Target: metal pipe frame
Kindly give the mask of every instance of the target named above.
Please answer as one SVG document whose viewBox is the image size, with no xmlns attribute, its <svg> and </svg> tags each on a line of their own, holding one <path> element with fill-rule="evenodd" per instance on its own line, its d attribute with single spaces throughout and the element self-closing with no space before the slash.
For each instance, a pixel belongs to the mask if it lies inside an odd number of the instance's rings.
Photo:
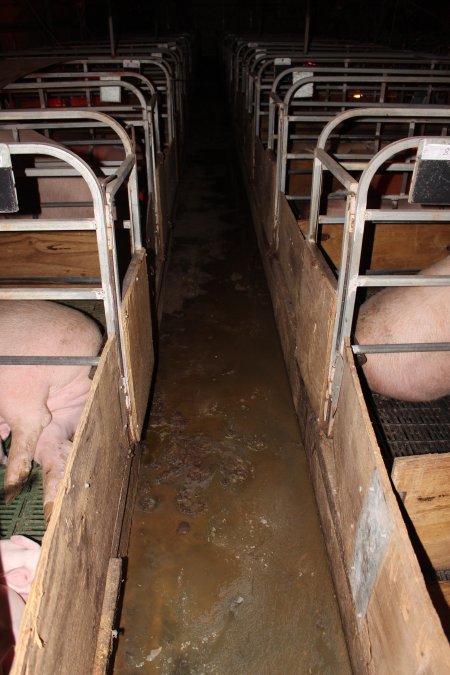
<svg viewBox="0 0 450 675">
<path fill-rule="evenodd" d="M 110 116 L 122 120 L 125 124 L 136 123 L 143 128 L 145 154 L 146 178 L 147 188 L 150 194 L 155 195 L 157 189 L 156 182 L 156 162 L 153 149 L 153 142 L 150 124 L 151 118 L 148 114 L 147 101 L 142 92 L 133 85 L 122 80 L 102 80 L 102 82 L 88 82 L 78 81 L 42 83 L 22 83 L 8 85 L 4 90 L 17 92 L 28 91 L 42 94 L 46 104 L 45 95 L 50 91 L 60 91 L 83 90 L 88 89 L 92 91 L 98 90 L 102 86 L 108 87 L 118 86 L 129 92 L 136 97 L 139 102 L 140 118 L 136 118 L 136 107 L 131 105 L 93 107 L 73 109 L 82 111 L 102 112 L 106 110 Z M 34 115 L 37 119 L 36 109 L 33 109 Z M 140 238 L 140 230 L 135 234 Z M 134 120 L 128 116 L 132 114 Z"/>
<path fill-rule="evenodd" d="M 425 76 L 420 82 L 417 77 L 409 76 L 369 76 L 364 79 L 360 76 L 335 77 L 313 76 L 305 78 L 291 86 L 284 98 L 278 105 L 278 143 L 276 155 L 276 179 L 274 201 L 275 206 L 274 217 L 274 245 L 277 246 L 278 238 L 280 194 L 286 194 L 286 189 L 289 131 L 289 124 L 296 121 L 305 122 L 309 119 L 312 123 L 317 123 L 317 119 L 313 113 L 309 117 L 288 114 L 290 104 L 296 91 L 305 84 L 314 83 L 333 84 L 344 87 L 350 83 L 371 83 L 379 88 L 381 100 L 387 94 L 383 85 L 395 85 L 410 84 L 416 88 L 424 85 L 443 84 L 448 85 L 450 95 L 450 76 L 445 75 L 442 79 L 431 76 Z M 304 107 L 333 109 L 329 116 L 334 116 L 336 108 L 347 109 L 358 107 L 365 108 L 364 102 L 353 103 L 345 100 L 329 102 L 328 101 L 312 102 L 305 99 Z M 378 107 L 390 107 L 385 101 L 380 101 Z M 377 107 L 377 103 L 369 102 L 368 107 Z M 295 153 L 290 153 L 290 158 L 296 158 Z M 392 107 L 399 107 L 398 104 L 392 104 Z M 296 106 L 303 105 L 297 101 Z M 323 114 L 323 110 L 319 111 Z"/>
<path fill-rule="evenodd" d="M 317 141 L 316 152 L 322 151 L 315 155 L 313 166 L 310 208 L 310 214 L 308 238 L 310 242 L 318 244 L 319 210 L 323 172 L 326 160 L 323 153 L 330 138 L 342 124 L 357 121 L 376 123 L 380 120 L 385 125 L 403 124 L 407 122 L 426 122 L 446 125 L 450 125 L 450 112 L 448 108 L 418 107 L 393 108 L 384 106 L 379 108 L 369 107 L 364 109 L 348 110 L 333 117 L 324 127 Z M 396 215 L 389 211 L 390 218 Z"/>
<path fill-rule="evenodd" d="M 0 299 L 44 299 L 48 300 L 75 299 L 102 299 L 104 307 L 107 333 L 108 337 L 118 336 L 119 365 L 128 407 L 130 401 L 128 367 L 125 357 L 125 346 L 121 307 L 121 295 L 114 227 L 113 198 L 122 183 L 129 177 L 135 162 L 135 155 L 127 155 L 122 168 L 115 177 L 110 179 L 106 189 L 102 186 L 90 167 L 74 153 L 66 149 L 46 143 L 7 143 L 10 155 L 48 155 L 67 163 L 85 180 L 92 196 L 101 276 L 101 287 L 88 289 L 38 288 L 20 289 L 16 288 L 0 289 Z M 81 365 L 74 357 L 50 357 L 36 357 L 39 364 L 64 365 Z M 30 364 L 29 357 L 16 356 L 16 364 Z M 95 365 L 99 362 L 97 357 L 87 357 L 87 365 Z M 59 221 L 59 229 L 64 230 L 64 221 Z M 0 232 L 5 221 L 0 220 Z M 36 230 L 41 229 L 37 219 Z"/>
<path fill-rule="evenodd" d="M 134 155 L 134 150 L 129 136 L 120 123 L 107 114 L 90 109 L 79 110 L 75 109 L 53 110 L 34 109 L 30 110 L 5 111 L 0 110 L 0 125 L 6 128 L 37 128 L 36 120 L 41 120 L 47 129 L 53 126 L 57 128 L 68 124 L 68 120 L 75 120 L 79 123 L 83 123 L 83 120 L 89 120 L 89 124 L 93 121 L 111 129 L 122 143 L 124 150 L 125 156 Z M 134 164 L 127 183 L 128 197 L 130 207 L 131 229 L 131 241 L 132 251 L 142 247 L 142 239 L 140 219 L 137 168 Z M 64 163 L 75 169 L 79 175 L 79 170 L 68 162 Z"/>
<path fill-rule="evenodd" d="M 351 59 L 342 59 L 343 63 L 339 67 L 336 60 L 327 66 L 320 60 L 316 58 L 317 62 L 314 66 L 298 64 L 286 69 L 278 75 L 266 76 L 267 84 L 264 84 L 263 79 L 265 72 L 270 66 L 275 67 L 276 58 L 264 61 L 254 76 L 253 95 L 252 105 L 249 110 L 253 107 L 255 120 L 255 135 L 260 137 L 261 127 L 261 119 L 264 115 L 269 117 L 267 139 L 260 138 L 263 142 L 267 142 L 268 147 L 273 149 L 274 145 L 275 116 L 276 112 L 275 103 L 282 98 L 282 85 L 284 80 L 292 77 L 295 72 L 309 72 L 313 75 L 330 74 L 340 74 L 355 75 L 359 73 L 366 75 L 417 75 L 422 78 L 424 74 L 443 76 L 449 71 L 433 70 L 431 66 L 420 68 L 399 68 L 401 61 L 394 60 L 388 65 L 383 61 L 377 69 L 377 57 L 367 58 L 367 65 L 359 65 Z M 268 95 L 266 103 L 262 97 L 262 93 L 266 91 Z M 450 71 L 450 61 L 448 65 Z M 273 95 L 277 94 L 278 98 Z"/>
<path fill-rule="evenodd" d="M 365 224 L 369 219 L 366 207 L 369 187 L 375 175 L 383 164 L 399 153 L 416 147 L 425 138 L 430 142 L 450 144 L 450 139 L 441 137 L 421 136 L 395 141 L 379 151 L 367 165 L 358 182 L 356 193 L 349 194 L 347 199 L 348 207 L 345 220 L 341 264 L 338 283 L 337 307 L 330 356 L 328 398 L 324 413 L 329 412 L 331 429 L 333 417 L 337 408 L 342 378 L 344 348 L 346 343 L 351 341 L 357 288 L 364 286 L 374 285 L 381 286 L 450 286 L 450 276 L 404 275 L 384 275 L 367 277 L 359 272 Z M 421 212 L 409 211 L 405 216 L 405 222 L 420 222 L 416 216 Z M 442 343 L 427 343 L 426 351 L 443 350 Z M 450 222 L 450 209 L 440 211 L 440 220 Z M 416 344 L 411 343 L 408 348 L 400 346 L 399 351 L 416 351 Z M 434 211 L 429 211 L 427 221 L 433 220 Z M 390 352 L 389 345 L 383 345 L 381 351 Z M 364 346 L 360 345 L 357 352 L 362 353 Z M 417 351 L 423 351 L 421 343 Z"/>
</svg>

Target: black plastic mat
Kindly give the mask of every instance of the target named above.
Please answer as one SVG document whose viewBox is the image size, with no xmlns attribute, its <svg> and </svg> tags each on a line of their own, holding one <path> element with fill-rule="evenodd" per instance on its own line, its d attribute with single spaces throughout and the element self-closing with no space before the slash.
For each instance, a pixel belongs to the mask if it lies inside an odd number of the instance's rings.
<svg viewBox="0 0 450 675">
<path fill-rule="evenodd" d="M 443 453 L 450 452 L 450 396 L 427 402 L 408 402 L 391 399 L 372 393 L 371 397 L 373 402 L 372 415 L 374 426 L 387 463 L 391 465 L 395 457 L 436 453 Z"/>
</svg>

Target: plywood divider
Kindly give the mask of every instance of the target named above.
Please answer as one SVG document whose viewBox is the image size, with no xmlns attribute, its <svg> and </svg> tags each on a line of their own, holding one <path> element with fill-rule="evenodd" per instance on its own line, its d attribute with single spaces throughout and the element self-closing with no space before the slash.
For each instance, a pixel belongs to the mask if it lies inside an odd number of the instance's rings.
<svg viewBox="0 0 450 675">
<path fill-rule="evenodd" d="M 448 246 L 450 242 L 450 231 L 447 224 L 431 223 L 406 224 L 398 223 L 379 223 L 374 226 L 373 243 L 366 248 L 373 250 L 370 262 L 370 269 L 422 269 L 448 255 Z M 329 258 L 336 269 L 340 267 L 343 225 L 337 224 L 326 224 L 322 226 L 320 247 Z M 299 221 L 300 228 L 306 233 L 309 227 L 309 220 Z"/>
<path fill-rule="evenodd" d="M 107 673 L 109 662 L 113 647 L 114 634 L 113 630 L 117 609 L 117 603 L 122 581 L 122 572 L 123 562 L 121 558 L 111 558 L 109 563 L 102 609 L 100 625 L 97 640 L 97 644 L 92 673 L 95 675 L 104 675 Z"/>
<path fill-rule="evenodd" d="M 334 514 L 334 526 L 340 541 L 341 555 L 350 584 L 351 593 L 361 633 L 366 633 L 370 646 L 372 659 L 368 673 L 450 672 L 450 648 L 426 588 L 424 580 L 388 477 L 365 405 L 351 350 L 347 347 L 341 395 L 335 422 L 334 438 L 323 454 L 324 471 L 330 478 L 327 493 L 327 506 Z"/>
<path fill-rule="evenodd" d="M 15 278 L 49 276 L 57 278 L 70 276 L 79 277 L 99 277 L 100 273 L 97 243 L 94 232 L 77 232 L 58 232 L 46 233 L 42 232 L 22 233 L 1 233 L 0 262 L 1 274 L 3 278 L 11 277 Z M 20 266 L 16 263 L 20 259 Z"/>
<path fill-rule="evenodd" d="M 135 252 L 124 281 L 124 294 L 122 304 L 122 316 L 124 328 L 125 360 L 128 366 L 127 373 L 128 373 L 131 404 L 131 431 L 133 440 L 137 442 L 141 438 L 148 401 L 154 365 L 154 355 L 152 331 L 149 289 L 145 249 Z"/>
<path fill-rule="evenodd" d="M 391 477 L 396 489 L 402 500 L 409 517 L 426 552 L 433 567 L 438 570 L 450 570 L 450 453 L 443 454 L 431 454 L 396 458 L 393 467 Z"/>
<path fill-rule="evenodd" d="M 336 297 L 336 281 L 316 245 L 307 241 L 299 228 L 285 197 L 280 198 L 279 262 L 287 277 L 288 295 L 284 302 L 293 302 L 296 319 L 295 326 L 290 327 L 296 331 L 296 361 L 314 412 L 317 418 L 322 420 L 327 384 L 328 368 L 331 346 L 331 340 L 334 322 Z"/>
</svg>

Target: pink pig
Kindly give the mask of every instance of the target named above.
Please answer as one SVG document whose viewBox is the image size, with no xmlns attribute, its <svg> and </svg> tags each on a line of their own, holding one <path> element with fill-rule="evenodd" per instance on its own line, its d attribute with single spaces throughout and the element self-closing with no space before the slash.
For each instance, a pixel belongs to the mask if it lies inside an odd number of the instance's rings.
<svg viewBox="0 0 450 675">
<path fill-rule="evenodd" d="M 31 583 L 34 577 L 40 553 L 40 545 L 23 535 L 13 535 L 10 539 L 0 540 L 0 675 L 5 675 L 10 672 L 14 656 L 15 646 L 19 633 L 21 619 L 30 590 Z"/>
<path fill-rule="evenodd" d="M 370 298 L 360 307 L 355 336 L 359 344 L 427 342 L 450 342 L 450 286 L 430 287 L 394 287 L 381 291 Z M 450 351 L 431 352 L 422 352 L 367 354 L 367 361 L 363 366 L 364 374 L 371 389 L 385 396 L 408 401 L 420 401 L 433 400 L 450 393 Z M 450 256 L 418 273 L 422 275 L 450 275 Z"/>
<path fill-rule="evenodd" d="M 63 474 L 73 435 L 85 404 L 91 383 L 89 376 L 90 366 L 55 365 L 1 365 L 0 370 L 0 437 L 4 440 L 11 429 L 11 443 L 5 477 L 5 493 L 8 504 L 20 492 L 29 475 L 32 459 L 40 464 L 43 472 L 44 509 L 45 517 L 49 519 L 58 485 Z M 6 356 L 94 356 L 98 353 L 101 342 L 101 334 L 95 322 L 77 310 L 54 302 L 42 301 L 12 301 L 0 301 L 0 354 Z"/>
</svg>

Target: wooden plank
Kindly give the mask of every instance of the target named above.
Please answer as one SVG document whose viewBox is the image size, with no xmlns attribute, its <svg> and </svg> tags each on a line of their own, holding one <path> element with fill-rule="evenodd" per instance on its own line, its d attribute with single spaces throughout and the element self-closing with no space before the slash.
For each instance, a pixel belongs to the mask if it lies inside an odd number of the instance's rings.
<svg viewBox="0 0 450 675">
<path fill-rule="evenodd" d="M 118 598 L 122 581 L 122 558 L 111 558 L 109 562 L 99 630 L 97 638 L 97 645 L 92 673 L 95 675 L 103 675 L 107 672 L 110 658 L 113 647 L 114 634 L 113 629 L 116 615 Z"/>
<path fill-rule="evenodd" d="M 323 415 L 331 347 L 331 341 L 335 314 L 336 292 L 336 282 L 324 260 L 318 253 L 315 245 L 303 240 L 302 244 L 303 252 L 302 257 L 303 261 L 302 280 L 298 287 L 298 297 L 296 301 L 297 329 L 297 347 L 296 358 L 301 376 L 304 382 L 314 413 L 319 420 L 323 420 Z"/>
<path fill-rule="evenodd" d="M 262 224 L 265 238 L 268 245 L 271 246 L 273 242 L 275 200 L 276 180 L 276 162 L 273 153 L 263 149 L 259 140 L 256 145 L 255 149 L 256 157 L 256 165 L 260 174 L 255 182 L 256 188 L 256 202 L 259 213 L 259 219 Z"/>
<path fill-rule="evenodd" d="M 436 223 L 422 224 L 414 224 L 385 223 L 374 225 L 373 230 L 373 243 L 366 246 L 366 250 L 371 251 L 371 258 L 369 262 L 369 269 L 392 269 L 403 268 L 422 269 L 448 255 L 449 235 L 448 225 Z M 326 224 L 322 227 L 320 247 L 336 269 L 340 266 L 343 226 L 338 224 Z M 300 228 L 306 233 L 309 227 L 309 221 L 299 221 Z M 368 226 L 367 231 L 371 237 L 372 226 Z"/>
<path fill-rule="evenodd" d="M 170 239 L 171 230 L 173 223 L 173 213 L 175 204 L 177 185 L 177 149 L 174 142 L 164 153 L 159 156 L 157 165 L 155 182 L 159 198 L 158 220 L 159 228 L 155 238 L 156 242 L 157 255 L 154 262 L 155 268 L 155 283 L 157 289 L 161 286 Z"/>
<path fill-rule="evenodd" d="M 347 347 L 342 388 L 335 422 L 333 444 L 333 459 L 323 455 L 324 468 L 329 475 L 331 489 L 327 495 L 330 510 L 335 514 L 335 524 L 353 600 L 360 611 L 356 612 L 360 632 L 369 643 L 372 660 L 367 672 L 375 673 L 450 672 L 450 648 L 430 598 L 387 474 L 365 405 L 351 351 Z M 358 580 L 355 584 L 355 569 L 360 565 Z M 385 510 L 384 517 L 380 520 L 379 509 Z M 362 595 L 366 602 L 359 602 Z M 373 569 L 374 557 L 377 569 Z M 378 491 L 376 500 L 372 495 Z"/>
<path fill-rule="evenodd" d="M 395 458 L 391 478 L 403 502 L 408 515 L 425 550 L 434 568 L 438 570 L 450 569 L 450 453 L 402 457 Z"/>
<path fill-rule="evenodd" d="M 445 581 L 447 582 L 441 582 L 439 585 L 441 592 L 446 603 L 449 608 L 450 606 L 450 581 Z"/>
<path fill-rule="evenodd" d="M 74 440 L 74 447 L 67 464 L 65 474 L 57 495 L 52 516 L 42 543 L 42 550 L 30 596 L 24 613 L 16 656 L 12 671 L 13 675 L 32 673 L 71 675 L 75 673 L 91 673 L 105 587 L 108 564 L 117 516 L 117 509 L 124 472 L 128 462 L 129 440 L 122 420 L 119 391 L 120 377 L 116 339 L 112 337 L 105 347 Z"/>
<path fill-rule="evenodd" d="M 122 316 L 124 332 L 125 359 L 127 366 L 131 404 L 131 413 L 130 428 L 133 440 L 138 441 L 141 437 L 148 401 L 154 365 L 154 357 L 150 299 L 145 250 L 141 249 L 134 255 L 126 275 L 124 282 L 125 289 L 122 304 Z"/>
<path fill-rule="evenodd" d="M 335 488 L 332 482 L 333 474 L 329 474 L 329 460 L 334 458 L 331 441 L 324 434 L 319 432 L 317 424 L 313 416 L 309 415 L 305 445 L 310 466 L 316 499 L 319 506 L 319 512 L 330 562 L 330 567 L 339 602 L 340 614 L 353 671 L 358 674 L 370 672 L 370 665 L 371 659 L 370 644 L 364 631 L 360 631 L 356 616 L 348 577 L 342 554 L 342 532 L 336 524 L 338 515 L 334 509 L 334 501 L 329 496 Z"/>
<path fill-rule="evenodd" d="M 448 639 L 450 639 L 450 581 L 444 581 L 438 582 L 437 580 L 427 581 L 427 587 L 434 606 L 435 607 L 441 621 L 443 629 Z"/>
<path fill-rule="evenodd" d="M 94 232 L 30 233 L 9 233 L 3 232 L 0 236 L 0 269 L 2 278 L 51 277 L 60 278 L 69 276 L 78 277 L 100 277 L 98 249 Z M 20 259 L 20 266 L 16 263 Z"/>
</svg>

